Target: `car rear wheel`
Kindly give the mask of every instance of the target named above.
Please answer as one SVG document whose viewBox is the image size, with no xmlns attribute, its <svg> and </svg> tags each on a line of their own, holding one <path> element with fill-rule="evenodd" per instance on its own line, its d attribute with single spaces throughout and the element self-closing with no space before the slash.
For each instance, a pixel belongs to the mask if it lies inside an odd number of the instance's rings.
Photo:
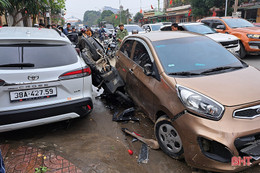
<svg viewBox="0 0 260 173">
<path fill-rule="evenodd" d="M 173 126 L 170 121 L 166 116 L 163 116 L 159 118 L 155 124 L 155 134 L 160 147 L 166 154 L 175 159 L 182 159 L 183 157 L 183 153 L 184 153 L 182 141 L 177 131 Z"/>
<path fill-rule="evenodd" d="M 240 42 L 239 41 L 240 47 L 240 52 L 239 50 L 240 57 L 241 59 L 245 58 L 246 54 L 245 48 L 244 47 L 242 43 Z"/>
</svg>

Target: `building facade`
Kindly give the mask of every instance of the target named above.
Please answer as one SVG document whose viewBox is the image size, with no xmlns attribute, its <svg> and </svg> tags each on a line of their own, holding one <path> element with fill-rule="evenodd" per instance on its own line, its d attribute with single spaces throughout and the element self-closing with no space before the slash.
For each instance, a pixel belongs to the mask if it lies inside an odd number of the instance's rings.
<svg viewBox="0 0 260 173">
<path fill-rule="evenodd" d="M 248 20 L 248 21 L 256 23 L 260 23 L 260 0 L 256 0 L 258 1 L 251 1 L 248 3 L 244 3 L 239 6 L 238 11 L 242 12 L 241 13 L 241 17 Z"/>
</svg>

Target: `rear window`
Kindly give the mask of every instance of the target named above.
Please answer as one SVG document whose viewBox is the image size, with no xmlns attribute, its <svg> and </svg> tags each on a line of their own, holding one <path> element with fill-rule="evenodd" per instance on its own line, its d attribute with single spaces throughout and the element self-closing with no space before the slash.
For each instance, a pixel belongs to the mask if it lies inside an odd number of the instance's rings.
<svg viewBox="0 0 260 173">
<path fill-rule="evenodd" d="M 70 45 L 13 45 L 11 46 L 0 46 L 0 65 L 10 64 L 25 63 L 30 63 L 34 64 L 34 67 L 26 67 L 29 68 L 45 68 L 61 66 L 69 65 L 77 62 L 77 54 L 74 48 Z M 2 69 L 14 69 L 15 67 L 9 68 L 11 67 L 0 67 Z"/>
</svg>

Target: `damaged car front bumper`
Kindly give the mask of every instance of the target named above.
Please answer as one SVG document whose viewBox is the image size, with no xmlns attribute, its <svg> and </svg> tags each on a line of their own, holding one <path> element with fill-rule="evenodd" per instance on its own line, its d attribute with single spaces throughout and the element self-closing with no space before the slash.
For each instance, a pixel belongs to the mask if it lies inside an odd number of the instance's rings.
<svg viewBox="0 0 260 173">
<path fill-rule="evenodd" d="M 183 141 L 184 152 L 185 160 L 190 166 L 211 171 L 228 172 L 235 172 L 243 170 L 260 163 L 260 129 L 259 125 L 260 121 L 260 116 L 254 116 L 254 118 L 246 118 L 247 114 L 244 118 L 239 118 L 232 116 L 235 111 L 242 109 L 240 105 L 235 107 L 226 107 L 223 116 L 219 121 L 215 121 L 200 117 L 188 111 L 184 114 L 172 122 L 175 127 L 183 130 L 178 130 Z M 230 122 L 233 122 L 231 126 Z M 250 107 L 250 105 L 245 107 Z"/>
</svg>

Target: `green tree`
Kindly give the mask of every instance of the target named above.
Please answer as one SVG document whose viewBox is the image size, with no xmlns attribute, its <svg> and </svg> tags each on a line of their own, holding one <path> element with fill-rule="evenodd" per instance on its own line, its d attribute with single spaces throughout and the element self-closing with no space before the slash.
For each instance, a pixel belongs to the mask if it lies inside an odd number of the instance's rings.
<svg viewBox="0 0 260 173">
<path fill-rule="evenodd" d="M 101 14 L 101 18 L 102 20 L 106 18 L 107 17 L 109 17 L 113 15 L 114 13 L 112 11 L 108 10 L 104 10 Z"/>
<path fill-rule="evenodd" d="M 219 16 L 223 16 L 224 15 L 225 7 L 225 0 L 189 0 L 190 3 L 192 7 L 192 14 L 195 16 L 201 17 L 208 16 L 212 15 L 212 11 L 211 13 L 210 8 L 215 7 L 221 9 L 220 13 L 219 11 Z M 232 15 L 231 14 L 233 10 L 231 7 L 234 5 L 234 1 L 236 0 L 229 0 L 228 3 L 228 15 Z M 239 4 L 241 4 L 242 2 L 246 2 L 249 0 L 239 0 Z"/>
<path fill-rule="evenodd" d="M 101 17 L 101 13 L 98 11 L 86 11 L 84 14 L 83 19 L 83 23 L 89 26 L 91 26 L 97 24 L 98 19 Z"/>
<path fill-rule="evenodd" d="M 145 16 L 141 13 L 139 12 L 137 12 L 134 17 L 134 22 L 138 23 L 140 19 L 141 19 Z"/>
<path fill-rule="evenodd" d="M 7 12 L 13 17 L 13 26 L 17 25 L 19 22 L 28 17 L 29 17 L 31 14 L 35 20 L 37 14 L 42 13 L 42 14 L 45 12 L 49 9 L 53 10 L 53 12 L 55 12 L 60 9 L 65 8 L 65 0 L 55 0 L 57 1 L 49 0 L 0 0 L 0 13 Z M 22 16 L 21 18 L 17 18 L 18 14 L 20 14 L 21 12 Z"/>
</svg>

